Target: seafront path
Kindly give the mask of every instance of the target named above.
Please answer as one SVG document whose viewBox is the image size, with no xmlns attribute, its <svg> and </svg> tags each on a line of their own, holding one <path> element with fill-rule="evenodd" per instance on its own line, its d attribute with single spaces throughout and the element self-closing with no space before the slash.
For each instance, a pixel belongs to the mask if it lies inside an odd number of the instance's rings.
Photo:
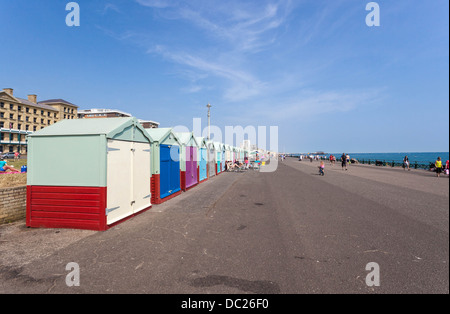
<svg viewBox="0 0 450 314">
<path fill-rule="evenodd" d="M 403 171 L 403 169 L 358 165 L 350 165 L 347 171 L 342 171 L 339 163 L 332 167 L 327 163 L 324 177 L 318 175 L 317 162 L 312 163 L 288 158 L 279 164 L 277 171 L 273 173 L 250 171 L 243 173 L 224 173 L 168 202 L 150 210 L 105 232 L 55 229 L 27 229 L 22 222 L 0 227 L 0 293 L 78 293 L 229 294 L 254 293 L 258 294 L 289 293 L 297 294 L 320 293 L 449 293 L 449 177 L 436 178 L 433 173 L 422 170 Z M 66 286 L 66 264 L 76 262 L 80 267 L 80 287 Z M 371 287 L 366 284 L 366 277 L 371 271 L 365 268 L 370 262 L 379 265 L 380 285 Z"/>
</svg>

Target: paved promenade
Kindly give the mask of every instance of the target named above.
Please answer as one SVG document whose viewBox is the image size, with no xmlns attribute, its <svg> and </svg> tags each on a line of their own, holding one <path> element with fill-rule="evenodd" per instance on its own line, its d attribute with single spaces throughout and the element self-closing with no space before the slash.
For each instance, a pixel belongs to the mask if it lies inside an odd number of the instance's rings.
<svg viewBox="0 0 450 314">
<path fill-rule="evenodd" d="M 0 293 L 180 293 L 184 294 L 233 293 L 449 293 L 449 178 L 436 179 L 432 173 L 420 170 L 405 172 L 401 169 L 380 168 L 365 166 L 350 166 L 348 171 L 342 171 L 339 164 L 332 168 L 327 164 L 325 177 L 318 175 L 317 163 L 299 162 L 292 158 L 280 164 L 275 174 L 249 171 L 245 173 L 225 173 L 172 200 L 103 233 L 89 231 L 28 229 L 22 223 L 0 227 Z M 73 261 L 80 265 L 80 287 L 67 287 L 65 266 Z M 366 265 L 372 261 L 380 265 L 380 287 L 366 286 Z"/>
</svg>

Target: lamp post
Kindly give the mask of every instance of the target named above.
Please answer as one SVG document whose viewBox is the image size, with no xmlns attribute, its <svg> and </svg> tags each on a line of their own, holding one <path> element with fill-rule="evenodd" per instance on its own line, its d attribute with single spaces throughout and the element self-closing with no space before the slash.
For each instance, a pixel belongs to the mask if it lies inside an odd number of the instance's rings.
<svg viewBox="0 0 450 314">
<path fill-rule="evenodd" d="M 210 120 L 211 116 L 210 109 L 212 106 L 208 103 L 207 107 L 208 109 L 208 140 L 210 140 Z"/>
</svg>

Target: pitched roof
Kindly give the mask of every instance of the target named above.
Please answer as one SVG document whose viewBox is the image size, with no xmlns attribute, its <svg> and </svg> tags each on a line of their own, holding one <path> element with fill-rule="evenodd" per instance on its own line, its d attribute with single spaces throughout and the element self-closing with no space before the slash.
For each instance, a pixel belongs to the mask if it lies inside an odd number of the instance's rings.
<svg viewBox="0 0 450 314">
<path fill-rule="evenodd" d="M 5 91 L 4 90 L 0 90 L 0 94 L 6 95 L 14 100 L 19 103 L 26 105 L 35 107 L 58 112 L 59 111 L 55 108 L 47 104 L 58 103 L 63 103 L 74 106 L 78 108 L 78 107 L 66 101 L 61 99 L 55 100 L 51 100 L 43 101 L 36 103 L 30 102 L 29 100 L 14 96 L 11 95 Z"/>
<path fill-rule="evenodd" d="M 175 132 L 175 133 L 178 137 L 183 145 L 187 145 L 191 140 L 192 138 L 196 146 L 199 146 L 199 144 L 196 138 L 193 133 L 194 132 Z"/>
<path fill-rule="evenodd" d="M 58 104 L 60 103 L 65 104 L 76 107 L 78 108 L 79 107 L 63 99 L 49 99 L 51 100 L 46 100 L 38 102 L 38 104 Z"/>
<path fill-rule="evenodd" d="M 63 120 L 29 135 L 32 137 L 47 136 L 59 136 L 82 135 L 95 135 L 104 134 L 108 137 L 112 136 L 128 127 L 133 125 L 137 128 L 141 129 L 144 133 L 146 133 L 144 129 L 137 120 L 136 118 L 130 117 L 124 118 L 94 119 L 79 119 Z M 144 135 L 153 141 L 149 134 Z"/>
<path fill-rule="evenodd" d="M 55 108 L 51 106 L 45 104 L 37 103 L 38 104 L 29 101 L 29 100 L 16 97 L 17 100 L 21 103 L 25 105 L 33 106 L 36 107 L 48 110 L 51 110 L 57 112 L 59 111 Z"/>
<path fill-rule="evenodd" d="M 164 142 L 167 137 L 171 135 L 172 135 L 176 142 L 180 144 L 182 144 L 181 143 L 177 135 L 174 133 L 172 128 L 149 128 L 151 129 L 146 128 L 145 130 L 152 138 L 155 142 L 159 142 L 160 143 Z"/>
</svg>

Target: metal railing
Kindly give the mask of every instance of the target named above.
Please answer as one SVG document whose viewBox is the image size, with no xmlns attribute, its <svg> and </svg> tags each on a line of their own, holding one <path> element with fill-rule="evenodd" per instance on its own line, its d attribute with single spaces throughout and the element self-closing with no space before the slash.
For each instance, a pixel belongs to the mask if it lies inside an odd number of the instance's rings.
<svg viewBox="0 0 450 314">
<path fill-rule="evenodd" d="M 404 162 L 402 161 L 395 161 L 397 160 L 388 161 L 384 160 L 362 159 L 361 160 L 357 159 L 358 163 L 363 164 L 374 165 L 378 166 L 391 167 L 404 167 Z M 409 167 L 409 168 L 414 169 L 423 169 L 428 170 L 434 168 L 434 162 L 422 163 L 420 163 L 416 161 L 412 162 L 410 162 Z"/>
<path fill-rule="evenodd" d="M 382 159 L 384 160 L 376 159 L 362 159 L 352 158 L 352 160 L 356 160 L 359 164 L 363 164 L 379 166 L 386 167 L 404 167 L 404 161 L 394 160 L 390 160 Z M 423 163 L 415 161 L 409 163 L 409 169 L 422 169 L 429 170 L 435 168 L 435 163 L 433 162 Z M 300 154 L 289 154 L 288 157 L 299 158 Z M 320 157 L 319 160 L 328 160 L 328 158 L 324 157 Z M 340 162 L 340 158 L 336 158 L 336 163 Z M 308 156 L 304 155 L 305 159 L 309 158 Z"/>
</svg>

